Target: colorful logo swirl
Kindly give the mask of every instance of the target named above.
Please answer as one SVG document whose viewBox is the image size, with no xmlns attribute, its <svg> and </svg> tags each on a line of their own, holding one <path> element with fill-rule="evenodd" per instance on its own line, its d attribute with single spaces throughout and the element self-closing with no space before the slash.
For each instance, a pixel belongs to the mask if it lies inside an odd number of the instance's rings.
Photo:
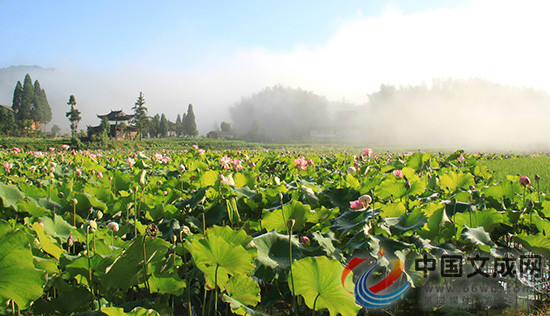
<svg viewBox="0 0 550 316">
<path fill-rule="evenodd" d="M 391 272 L 381 281 L 371 286 L 367 286 L 372 282 L 369 282 L 369 275 L 380 265 L 377 263 L 360 276 L 355 283 L 354 293 L 347 291 L 353 294 L 360 305 L 367 307 L 382 307 L 387 306 L 402 296 L 411 286 L 411 279 L 405 272 L 406 281 L 403 285 L 389 293 L 384 293 L 386 289 L 396 282 L 403 275 L 404 269 L 404 263 L 400 260 L 389 260 L 393 265 Z M 354 257 L 345 268 L 341 276 L 341 280 L 343 287 L 346 278 L 353 269 L 366 260 L 366 258 L 362 259 Z M 383 256 L 384 252 L 382 251 L 379 253 Z"/>
</svg>

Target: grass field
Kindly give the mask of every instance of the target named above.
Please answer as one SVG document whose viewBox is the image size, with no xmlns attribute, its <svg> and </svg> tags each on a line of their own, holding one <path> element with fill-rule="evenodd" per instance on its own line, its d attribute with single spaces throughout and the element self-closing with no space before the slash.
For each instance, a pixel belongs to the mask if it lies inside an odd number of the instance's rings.
<svg viewBox="0 0 550 316">
<path fill-rule="evenodd" d="M 533 186 L 537 189 L 537 184 L 535 180 L 535 174 L 538 174 L 541 178 L 538 185 L 540 185 L 540 189 L 546 193 L 550 192 L 550 156 L 540 156 L 538 157 L 524 157 L 506 158 L 494 160 L 488 160 L 484 162 L 487 167 L 494 171 L 496 178 L 501 180 L 505 180 L 507 175 L 525 175 L 530 178 Z"/>
</svg>

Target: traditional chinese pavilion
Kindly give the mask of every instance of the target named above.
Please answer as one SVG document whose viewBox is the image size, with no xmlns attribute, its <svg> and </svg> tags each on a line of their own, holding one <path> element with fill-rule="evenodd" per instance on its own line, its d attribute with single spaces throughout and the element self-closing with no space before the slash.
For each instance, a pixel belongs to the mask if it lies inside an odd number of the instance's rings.
<svg viewBox="0 0 550 316">
<path fill-rule="evenodd" d="M 134 115 L 126 114 L 123 110 L 115 111 L 111 110 L 111 112 L 105 115 L 96 115 L 102 121 L 104 117 L 108 119 L 110 124 L 110 129 L 109 136 L 118 139 L 134 139 L 136 135 L 138 130 L 134 125 L 130 125 L 129 123 L 134 117 Z M 88 127 L 91 134 L 97 134 L 101 132 L 101 126 L 96 126 L 92 127 Z M 122 122 L 120 126 L 118 122 Z"/>
</svg>

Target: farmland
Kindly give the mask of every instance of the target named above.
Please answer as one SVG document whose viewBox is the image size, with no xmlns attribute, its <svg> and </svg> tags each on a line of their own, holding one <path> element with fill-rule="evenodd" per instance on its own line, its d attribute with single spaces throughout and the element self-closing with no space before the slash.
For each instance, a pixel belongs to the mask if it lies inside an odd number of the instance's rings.
<svg viewBox="0 0 550 316">
<path fill-rule="evenodd" d="M 224 315 L 228 314 L 251 315 L 357 315 L 362 307 L 352 293 L 359 274 L 355 269 L 346 277 L 345 267 L 352 258 L 381 258 L 380 267 L 389 267 L 394 262 L 402 262 L 412 286 L 396 305 L 373 310 L 381 313 L 386 309 L 396 314 L 410 314 L 411 310 L 439 314 L 449 310 L 447 304 L 437 304 L 426 309 L 420 290 L 438 273 L 419 269 L 418 258 L 437 260 L 443 256 L 469 256 L 475 252 L 492 259 L 527 253 L 550 257 L 550 201 L 547 194 L 549 156 L 532 157 L 471 154 L 460 151 L 443 154 L 417 152 L 398 154 L 358 147 L 333 148 L 320 146 L 248 145 L 195 140 L 170 146 L 158 146 L 154 142 L 127 150 L 78 150 L 62 144 L 26 144 L 24 149 L 5 143 L 0 151 L 3 164 L 0 169 L 0 314 L 71 315 Z M 468 311 L 499 311 L 515 306 L 509 303 L 480 305 L 479 298 L 461 306 Z M 519 305 L 524 309 L 543 302 L 545 290 L 531 285 L 531 295 Z M 494 268 L 499 291 L 508 294 L 508 284 L 518 283 Z"/>
</svg>

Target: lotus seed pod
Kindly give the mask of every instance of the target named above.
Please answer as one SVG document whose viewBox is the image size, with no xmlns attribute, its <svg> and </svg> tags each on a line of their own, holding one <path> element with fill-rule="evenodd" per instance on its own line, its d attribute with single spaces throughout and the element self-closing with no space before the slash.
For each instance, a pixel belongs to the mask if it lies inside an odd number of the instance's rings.
<svg viewBox="0 0 550 316">
<path fill-rule="evenodd" d="M 64 193 L 62 192 L 58 192 L 58 196 L 61 200 L 64 196 Z"/>
<path fill-rule="evenodd" d="M 182 164 L 180 164 L 177 169 L 179 173 L 181 173 L 185 171 L 186 169 L 184 165 Z"/>
<path fill-rule="evenodd" d="M 176 235 L 172 235 L 171 238 L 172 243 L 176 243 L 177 241 L 177 236 Z"/>
<path fill-rule="evenodd" d="M 536 174 L 535 175 L 534 179 L 535 177 L 535 181 L 539 181 L 541 179 L 540 175 Z"/>
<path fill-rule="evenodd" d="M 358 200 L 364 207 L 368 207 L 368 206 L 372 201 L 372 199 L 370 195 L 362 195 Z"/>
<path fill-rule="evenodd" d="M 146 235 L 150 237 L 154 238 L 158 235 L 159 231 L 158 227 L 154 224 L 152 223 L 148 225 L 146 231 Z"/>
<path fill-rule="evenodd" d="M 97 223 L 95 221 L 91 220 L 92 221 L 88 221 L 84 224 L 83 228 L 88 231 L 88 230 L 93 233 L 94 232 L 97 230 Z"/>
<path fill-rule="evenodd" d="M 77 205 L 78 201 L 74 198 L 72 200 L 71 198 L 71 202 L 74 204 L 72 205 Z"/>
<path fill-rule="evenodd" d="M 181 232 L 179 232 L 189 236 L 190 234 L 191 236 L 191 232 L 188 226 L 185 225 L 181 227 Z"/>
<path fill-rule="evenodd" d="M 162 181 L 160 180 L 158 180 L 157 183 L 158 186 L 161 186 L 162 185 Z"/>
<path fill-rule="evenodd" d="M 102 211 L 98 210 L 96 213 L 96 218 L 97 220 L 101 220 L 103 216 L 103 215 Z"/>
<path fill-rule="evenodd" d="M 166 196 L 168 195 L 168 193 L 165 189 L 165 191 L 163 191 L 163 195 Z"/>
<path fill-rule="evenodd" d="M 528 176 L 522 176 L 520 179 L 520 184 L 525 187 L 530 185 L 531 181 Z"/>
<path fill-rule="evenodd" d="M 119 224 L 115 222 L 109 222 L 107 225 L 108 229 L 113 232 L 117 232 L 119 229 Z"/>
</svg>

